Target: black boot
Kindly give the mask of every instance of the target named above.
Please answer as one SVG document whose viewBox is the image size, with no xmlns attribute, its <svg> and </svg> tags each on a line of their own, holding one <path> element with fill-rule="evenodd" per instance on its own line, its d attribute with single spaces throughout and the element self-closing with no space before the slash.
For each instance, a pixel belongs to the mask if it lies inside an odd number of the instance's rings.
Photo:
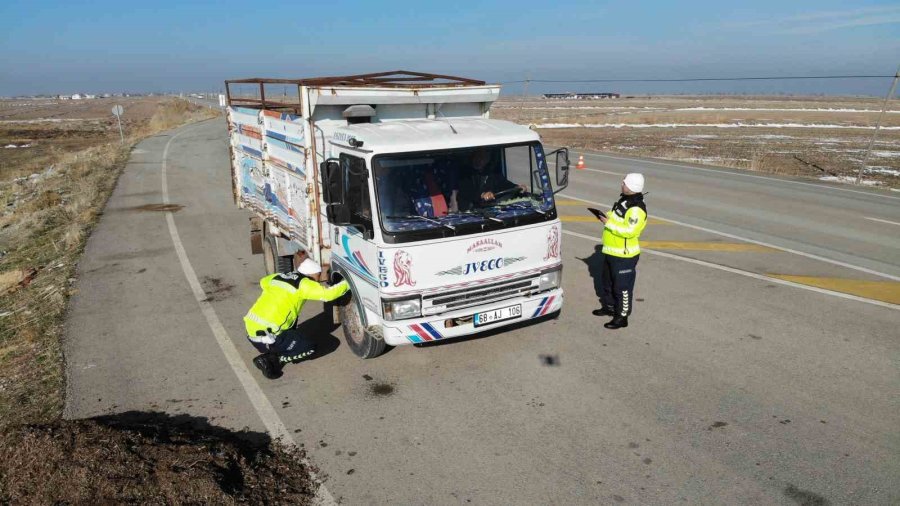
<svg viewBox="0 0 900 506">
<path fill-rule="evenodd" d="M 253 363 L 262 373 L 267 379 L 277 379 L 281 374 L 281 366 L 279 358 L 276 354 L 270 353 L 266 353 L 258 356 L 253 359 Z"/>
<path fill-rule="evenodd" d="M 601 308 L 596 310 L 592 311 L 592 314 L 599 317 L 610 316 L 614 316 L 616 311 L 606 306 L 602 306 Z"/>
<path fill-rule="evenodd" d="M 619 316 L 615 316 L 612 320 L 604 325 L 605 328 L 610 329 L 616 329 L 623 328 L 628 326 L 628 322 L 627 317 Z"/>
</svg>

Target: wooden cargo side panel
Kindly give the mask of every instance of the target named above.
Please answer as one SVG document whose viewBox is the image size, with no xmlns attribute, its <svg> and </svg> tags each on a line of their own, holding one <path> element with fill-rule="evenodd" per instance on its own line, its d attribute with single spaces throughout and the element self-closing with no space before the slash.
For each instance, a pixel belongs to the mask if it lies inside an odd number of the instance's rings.
<svg viewBox="0 0 900 506">
<path fill-rule="evenodd" d="M 284 112 L 264 110 L 261 115 L 263 133 L 264 165 L 269 185 L 266 190 L 267 216 L 293 240 L 309 250 L 310 205 L 307 171 L 306 122 L 302 117 Z M 317 256 L 316 252 L 310 251 L 313 256 Z"/>
<path fill-rule="evenodd" d="M 237 107 L 231 107 L 228 111 L 230 138 L 233 156 L 232 169 L 238 191 L 238 199 L 243 207 L 247 207 L 259 213 L 263 213 L 265 209 L 265 176 L 262 161 L 262 139 L 257 110 Z"/>
</svg>

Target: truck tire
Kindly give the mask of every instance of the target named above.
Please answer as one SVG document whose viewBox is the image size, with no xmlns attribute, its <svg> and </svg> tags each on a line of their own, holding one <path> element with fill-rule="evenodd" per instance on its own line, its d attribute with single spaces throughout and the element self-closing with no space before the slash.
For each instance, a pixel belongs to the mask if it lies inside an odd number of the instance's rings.
<svg viewBox="0 0 900 506">
<path fill-rule="evenodd" d="M 348 301 L 344 304 L 338 306 L 338 311 L 342 328 L 346 343 L 353 353 L 359 357 L 365 359 L 375 358 L 383 353 L 386 349 L 386 345 L 384 339 L 378 339 L 366 332 L 361 312 L 362 310 L 355 296 L 351 295 Z"/>
<path fill-rule="evenodd" d="M 292 256 L 278 256 L 276 247 L 275 238 L 267 235 L 264 239 L 263 244 L 263 257 L 265 268 L 267 274 L 280 273 L 290 273 L 293 269 L 293 260 Z"/>
</svg>

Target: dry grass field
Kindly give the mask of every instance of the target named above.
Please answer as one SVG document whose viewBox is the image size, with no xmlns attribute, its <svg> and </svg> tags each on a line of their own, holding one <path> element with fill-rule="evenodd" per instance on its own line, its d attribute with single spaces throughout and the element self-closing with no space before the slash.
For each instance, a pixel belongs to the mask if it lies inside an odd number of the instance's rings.
<svg viewBox="0 0 900 506">
<path fill-rule="evenodd" d="M 209 118 L 216 112 L 173 98 L 149 97 L 142 98 L 69 101 L 43 100 L 0 101 L 0 426 L 21 422 L 42 422 L 58 418 L 63 402 L 63 372 L 60 342 L 62 317 L 72 288 L 75 266 L 87 236 L 100 213 L 133 146 L 140 139 L 186 122 Z M 110 110 L 115 103 L 123 104 L 126 142 L 121 145 L 118 130 Z"/>
<path fill-rule="evenodd" d="M 653 96 L 595 100 L 557 100 L 511 97 L 496 102 L 492 109 L 492 117 L 530 125 L 537 129 L 548 144 L 710 165 L 745 169 L 769 173 L 807 176 L 830 181 L 852 181 L 861 164 L 861 157 L 871 137 L 882 101 L 874 98 L 827 97 L 675 96 Z M 892 109 L 886 114 L 864 176 L 866 184 L 900 189 L 900 106 L 891 103 Z"/>
</svg>

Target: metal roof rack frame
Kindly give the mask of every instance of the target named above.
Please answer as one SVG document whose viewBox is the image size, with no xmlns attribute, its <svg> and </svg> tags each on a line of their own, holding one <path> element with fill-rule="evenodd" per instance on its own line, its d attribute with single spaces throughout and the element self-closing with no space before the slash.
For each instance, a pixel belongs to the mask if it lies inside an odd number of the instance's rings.
<svg viewBox="0 0 900 506">
<path fill-rule="evenodd" d="M 265 85 L 272 84 L 285 84 L 298 86 L 298 96 L 300 86 L 315 87 L 367 87 L 419 89 L 476 86 L 484 86 L 487 82 L 474 79 L 455 76 L 399 70 L 383 72 L 343 76 L 319 77 L 296 79 L 264 78 L 257 77 L 241 79 L 225 80 L 225 86 L 228 105 L 260 106 L 264 109 L 269 107 L 297 109 L 298 103 L 285 103 L 265 99 Z M 254 84 L 259 85 L 259 98 L 235 97 L 231 94 L 231 85 Z"/>
</svg>

